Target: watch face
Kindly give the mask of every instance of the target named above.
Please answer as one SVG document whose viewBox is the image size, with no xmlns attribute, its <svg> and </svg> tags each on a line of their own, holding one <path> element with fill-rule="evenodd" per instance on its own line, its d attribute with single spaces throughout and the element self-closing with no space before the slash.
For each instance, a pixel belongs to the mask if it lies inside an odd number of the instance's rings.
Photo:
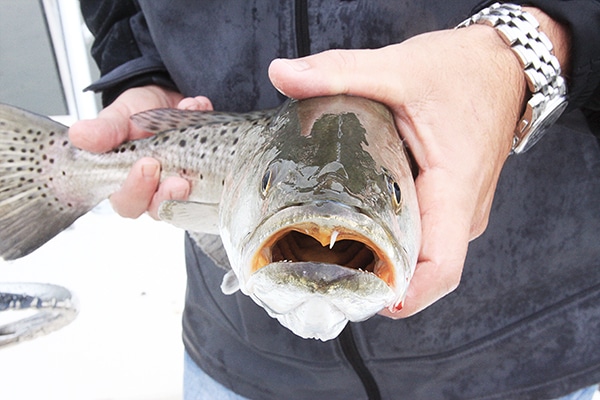
<svg viewBox="0 0 600 400">
<path fill-rule="evenodd" d="M 529 132 L 525 132 L 513 150 L 515 154 L 522 153 L 526 151 L 539 141 L 549 127 L 554 124 L 564 111 L 568 104 L 564 97 L 561 97 L 546 105 L 546 110 L 537 120 L 533 122 Z"/>
</svg>

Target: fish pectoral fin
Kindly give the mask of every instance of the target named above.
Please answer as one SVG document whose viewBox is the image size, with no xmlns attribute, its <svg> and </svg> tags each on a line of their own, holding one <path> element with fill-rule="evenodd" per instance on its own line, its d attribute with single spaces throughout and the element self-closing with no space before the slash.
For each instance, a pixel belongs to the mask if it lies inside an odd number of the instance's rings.
<svg viewBox="0 0 600 400">
<path fill-rule="evenodd" d="M 224 276 L 220 287 L 222 291 L 225 295 L 231 295 L 239 290 L 239 283 L 238 279 L 233 270 L 229 270 Z"/>
<path fill-rule="evenodd" d="M 189 201 L 180 201 L 170 200 L 162 202 L 159 208 L 158 215 L 160 219 L 177 227 L 189 231 L 219 235 L 219 215 L 218 204 L 193 202 Z"/>
</svg>

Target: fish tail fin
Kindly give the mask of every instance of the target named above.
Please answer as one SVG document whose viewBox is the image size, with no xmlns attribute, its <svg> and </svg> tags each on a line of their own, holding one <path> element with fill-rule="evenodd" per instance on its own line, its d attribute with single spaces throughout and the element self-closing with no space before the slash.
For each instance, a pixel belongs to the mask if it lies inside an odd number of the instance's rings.
<svg viewBox="0 0 600 400">
<path fill-rule="evenodd" d="M 49 119 L 12 106 L 0 104 L 0 257 L 9 260 L 20 258 L 32 252 L 69 226 L 80 216 L 84 214 L 96 205 L 97 201 L 90 199 L 82 201 L 74 198 L 74 194 L 69 191 L 67 167 L 61 164 L 70 162 L 73 147 L 68 141 L 68 127 Z"/>
</svg>

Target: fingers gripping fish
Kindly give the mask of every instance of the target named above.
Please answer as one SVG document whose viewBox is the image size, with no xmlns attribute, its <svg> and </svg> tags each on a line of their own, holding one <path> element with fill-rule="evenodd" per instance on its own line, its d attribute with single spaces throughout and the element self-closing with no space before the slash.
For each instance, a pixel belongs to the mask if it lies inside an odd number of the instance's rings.
<svg viewBox="0 0 600 400">
<path fill-rule="evenodd" d="M 191 232 L 203 249 L 211 246 L 210 256 L 220 252 L 210 234 L 218 234 L 225 248 L 228 269 L 222 287 L 225 294 L 240 290 L 300 337 L 328 340 L 337 336 L 348 321 L 363 321 L 385 308 L 393 309 L 401 304 L 413 273 L 420 244 L 420 219 L 410 162 L 389 110 L 379 103 L 358 97 L 337 96 L 288 101 L 276 110 L 239 114 L 164 109 L 147 111 L 133 116 L 134 123 L 156 135 L 124 144 L 108 154 L 93 154 L 77 149 L 68 142 L 67 128 L 48 119 L 8 106 L 0 106 L 0 255 L 6 259 L 19 258 L 35 250 L 120 187 L 133 163 L 145 155 L 161 161 L 163 178 L 181 175 L 191 183 L 190 200 L 163 202 L 159 211 L 159 218 Z"/>
</svg>

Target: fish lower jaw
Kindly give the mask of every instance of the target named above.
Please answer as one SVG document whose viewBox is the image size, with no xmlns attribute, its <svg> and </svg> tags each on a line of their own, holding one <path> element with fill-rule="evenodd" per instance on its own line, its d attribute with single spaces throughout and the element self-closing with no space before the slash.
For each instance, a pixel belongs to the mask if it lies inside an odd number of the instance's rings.
<svg viewBox="0 0 600 400">
<path fill-rule="evenodd" d="M 275 318 L 284 326 L 289 329 L 295 334 L 305 339 L 317 339 L 323 341 L 331 340 L 337 337 L 348 323 L 348 320 L 342 312 L 327 302 L 319 301 L 319 299 L 309 299 L 293 312 L 282 314 L 269 313 L 271 317 Z M 265 308 L 268 312 L 269 308 Z"/>
<path fill-rule="evenodd" d="M 277 319 L 281 324 L 299 336 L 325 341 L 337 337 L 348 321 L 357 322 L 367 319 L 393 304 L 396 298 L 394 291 L 372 273 L 366 273 L 332 264 L 307 262 L 277 262 L 264 267 L 251 276 L 245 287 L 245 292 L 272 317 Z"/>
</svg>

